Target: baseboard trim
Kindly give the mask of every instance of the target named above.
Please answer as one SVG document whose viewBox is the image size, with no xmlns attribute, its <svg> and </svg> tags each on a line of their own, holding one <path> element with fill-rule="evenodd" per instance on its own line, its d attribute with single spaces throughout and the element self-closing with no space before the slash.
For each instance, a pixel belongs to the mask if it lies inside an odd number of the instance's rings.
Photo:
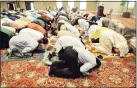
<svg viewBox="0 0 137 88">
<path fill-rule="evenodd" d="M 122 13 L 112 13 L 112 15 L 122 15 Z M 97 13 L 97 11 L 83 11 L 86 12 L 90 12 Z M 104 12 L 104 14 L 105 14 L 105 13 Z"/>
<path fill-rule="evenodd" d="M 112 13 L 112 15 L 122 15 L 122 13 Z"/>
<path fill-rule="evenodd" d="M 96 11 L 83 11 L 86 12 L 98 12 Z"/>
<path fill-rule="evenodd" d="M 132 16 L 132 18 L 137 18 L 134 16 Z"/>
</svg>

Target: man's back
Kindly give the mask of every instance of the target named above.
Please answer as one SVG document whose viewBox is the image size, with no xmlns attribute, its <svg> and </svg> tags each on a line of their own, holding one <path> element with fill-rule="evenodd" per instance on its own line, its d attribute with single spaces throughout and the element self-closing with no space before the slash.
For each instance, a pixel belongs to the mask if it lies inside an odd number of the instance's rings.
<svg viewBox="0 0 137 88">
<path fill-rule="evenodd" d="M 13 49 L 16 49 L 22 52 L 29 52 L 33 50 L 38 46 L 38 42 L 33 38 L 32 37 L 26 34 L 20 34 L 20 35 L 15 36 L 11 38 L 9 42 L 9 49 L 10 51 L 9 51 L 9 54 Z M 25 48 L 26 48 L 26 49 Z M 24 49 L 25 49 L 25 50 Z"/>
<path fill-rule="evenodd" d="M 34 30 L 30 28 L 26 28 L 22 29 L 19 33 L 19 35 L 24 33 L 24 34 L 28 35 L 26 34 L 30 35 L 30 36 L 38 41 L 42 39 L 44 36 L 41 32 Z"/>
<path fill-rule="evenodd" d="M 56 43 L 55 46 L 57 50 L 58 53 L 62 47 L 64 47 L 71 46 L 85 49 L 85 47 L 81 42 L 80 40 L 71 36 L 63 36 L 59 38 Z"/>
</svg>

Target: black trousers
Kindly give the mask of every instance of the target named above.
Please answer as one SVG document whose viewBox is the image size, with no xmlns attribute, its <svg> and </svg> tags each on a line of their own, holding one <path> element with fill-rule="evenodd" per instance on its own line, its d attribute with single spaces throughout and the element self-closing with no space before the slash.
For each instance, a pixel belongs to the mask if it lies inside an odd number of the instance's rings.
<svg viewBox="0 0 137 88">
<path fill-rule="evenodd" d="M 81 72 L 79 71 L 78 71 L 81 65 L 80 64 L 78 70 L 75 70 L 78 72 L 73 72 L 73 70 L 70 70 L 67 66 L 65 62 L 61 61 L 62 62 L 55 62 L 51 65 L 51 69 L 54 68 L 53 71 L 54 69 L 53 74 L 53 75 L 59 77 L 72 78 L 77 78 L 81 76 L 83 76 Z M 97 65 L 93 68 L 88 71 L 89 72 L 90 72 L 94 69 L 99 68 L 101 64 L 100 60 L 96 59 L 96 61 Z M 70 65 L 71 65 L 71 64 L 70 63 Z M 76 75 L 76 73 L 77 73 L 77 74 Z"/>
<path fill-rule="evenodd" d="M 2 32 L 0 32 L 0 49 L 9 48 L 9 40 L 12 38 L 6 34 Z"/>
<path fill-rule="evenodd" d="M 71 23 L 73 26 L 78 24 L 78 20 L 82 18 L 78 18 L 76 19 Z"/>
<path fill-rule="evenodd" d="M 92 21 L 89 21 L 89 25 L 91 26 L 92 25 L 97 25 L 97 23 Z"/>
<path fill-rule="evenodd" d="M 55 62 L 51 65 L 51 69 L 54 68 L 53 70 L 55 70 L 53 72 L 54 76 L 60 77 L 71 78 L 76 78 L 80 77 L 80 73 L 81 75 L 80 71 L 76 72 L 77 71 L 70 70 L 72 69 L 67 67 L 65 62 Z"/>
<path fill-rule="evenodd" d="M 91 39 L 92 43 L 99 43 L 99 38 L 95 39 L 93 38 Z"/>
<path fill-rule="evenodd" d="M 96 22 L 98 20 L 102 17 L 100 16 L 93 16 L 91 20 L 92 21 Z"/>
<path fill-rule="evenodd" d="M 59 32 L 61 30 L 61 26 L 65 24 L 63 23 L 58 23 L 58 27 L 57 28 Z"/>
<path fill-rule="evenodd" d="M 50 70 L 51 68 L 51 73 L 55 76 L 59 77 L 72 78 L 77 78 L 83 75 L 82 74 L 80 71 L 80 66 L 84 65 L 83 64 L 79 64 L 78 61 L 78 53 L 76 51 L 71 48 L 73 47 L 68 46 L 70 47 L 64 48 L 66 49 L 61 49 L 61 51 L 59 53 L 59 59 L 63 61 L 57 62 L 55 62 L 51 65 Z M 88 72 L 92 71 L 92 69 L 99 68 L 101 64 L 100 60 L 96 59 L 96 61 L 97 65 Z"/>
<path fill-rule="evenodd" d="M 58 77 L 73 78 L 77 78 L 81 76 L 80 67 L 78 63 L 78 54 L 74 49 L 73 51 L 72 47 L 68 47 L 64 49 L 61 49 L 60 53 L 59 51 L 59 59 L 63 61 L 64 62 L 60 62 L 56 63 L 56 62 L 51 65 L 51 69 L 54 68 L 56 69 L 53 69 L 53 75 L 57 76 Z"/>
</svg>

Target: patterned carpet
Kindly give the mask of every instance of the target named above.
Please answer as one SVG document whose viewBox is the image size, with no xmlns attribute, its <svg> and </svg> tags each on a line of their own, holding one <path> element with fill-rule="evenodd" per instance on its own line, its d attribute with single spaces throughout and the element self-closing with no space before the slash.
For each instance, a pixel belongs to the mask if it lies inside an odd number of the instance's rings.
<svg viewBox="0 0 137 88">
<path fill-rule="evenodd" d="M 55 77 L 49 77 L 48 74 L 49 70 L 49 66 L 45 66 L 42 62 L 41 60 L 37 60 L 21 61 L 5 62 L 1 62 L 1 87 L 135 87 L 136 83 L 135 78 L 136 78 L 135 74 L 136 70 L 135 71 L 136 66 L 135 62 L 136 61 L 131 58 L 125 58 L 121 59 L 105 59 L 102 63 L 101 67 L 98 69 L 96 69 L 90 73 L 90 76 L 85 78 L 72 79 L 68 79 Z"/>
</svg>

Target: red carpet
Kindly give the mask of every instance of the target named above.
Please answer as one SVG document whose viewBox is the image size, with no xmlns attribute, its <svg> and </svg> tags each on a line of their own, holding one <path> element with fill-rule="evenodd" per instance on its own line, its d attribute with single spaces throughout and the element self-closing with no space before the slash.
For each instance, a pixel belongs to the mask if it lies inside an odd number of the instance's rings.
<svg viewBox="0 0 137 88">
<path fill-rule="evenodd" d="M 95 70 L 91 72 L 90 76 L 85 78 L 72 79 L 68 79 L 55 77 L 48 77 L 49 67 L 44 65 L 40 60 L 21 61 L 3 62 L 1 62 L 1 87 L 135 87 L 136 83 L 135 79 L 136 79 L 135 73 L 136 71 L 136 67 L 135 60 L 134 60 L 131 58 L 127 58 L 123 59 L 107 59 L 104 61 L 102 61 L 102 64 L 100 68 Z"/>
</svg>

